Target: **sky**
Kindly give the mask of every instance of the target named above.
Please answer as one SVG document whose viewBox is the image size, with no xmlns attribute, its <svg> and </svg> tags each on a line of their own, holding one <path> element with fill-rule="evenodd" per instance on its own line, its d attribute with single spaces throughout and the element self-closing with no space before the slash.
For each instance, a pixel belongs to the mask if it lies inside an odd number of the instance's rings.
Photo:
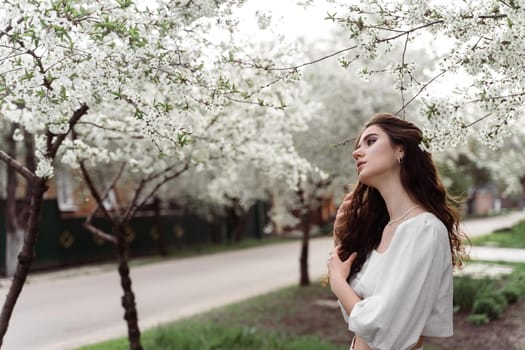
<svg viewBox="0 0 525 350">
<path fill-rule="evenodd" d="M 298 0 L 268 0 L 264 1 L 258 0 L 248 0 L 244 6 L 236 11 L 239 16 L 246 19 L 242 26 L 248 30 L 256 30 L 257 22 L 253 20 L 257 11 L 264 14 L 271 16 L 271 29 L 280 34 L 283 34 L 291 38 L 296 38 L 300 36 L 305 36 L 311 38 L 323 37 L 329 35 L 331 29 L 335 27 L 335 23 L 324 19 L 330 4 L 323 0 L 315 0 L 310 6 L 303 6 L 297 5 Z"/>
</svg>

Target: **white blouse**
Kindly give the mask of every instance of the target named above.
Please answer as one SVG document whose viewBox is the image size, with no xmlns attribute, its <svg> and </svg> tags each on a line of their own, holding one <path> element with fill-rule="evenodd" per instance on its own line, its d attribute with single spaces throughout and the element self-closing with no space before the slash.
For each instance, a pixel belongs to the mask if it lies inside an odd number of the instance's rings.
<svg viewBox="0 0 525 350">
<path fill-rule="evenodd" d="M 350 285 L 363 300 L 355 304 L 349 316 L 341 305 L 341 310 L 350 330 L 365 340 L 371 348 L 378 350 L 404 350 L 412 347 L 421 335 L 433 337 L 447 337 L 453 335 L 453 280 L 451 255 L 447 228 L 434 214 L 426 212 L 410 218 L 398 225 L 388 248 L 383 254 L 373 250 L 360 271 L 350 280 Z"/>
</svg>

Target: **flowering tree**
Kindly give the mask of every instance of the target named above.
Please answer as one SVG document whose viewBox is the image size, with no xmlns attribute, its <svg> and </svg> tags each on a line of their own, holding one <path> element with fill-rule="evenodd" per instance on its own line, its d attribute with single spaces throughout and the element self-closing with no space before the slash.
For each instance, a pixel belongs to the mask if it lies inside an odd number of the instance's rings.
<svg viewBox="0 0 525 350">
<path fill-rule="evenodd" d="M 406 48 L 424 46 L 429 42 L 440 43 L 435 53 L 440 65 L 433 76 L 423 81 L 414 79 L 413 72 L 419 64 L 418 59 L 409 59 L 404 51 L 397 55 L 397 63 L 384 65 L 383 69 L 391 72 L 398 79 L 397 87 L 403 94 L 400 111 L 414 100 L 420 98 L 423 103 L 419 115 L 426 124 L 427 146 L 435 150 L 442 150 L 463 142 L 467 135 L 474 135 L 480 141 L 494 148 L 500 146 L 512 129 L 523 125 L 524 69 L 524 39 L 525 3 L 520 0 L 501 1 L 497 0 L 460 2 L 380 0 L 368 0 L 349 2 L 334 0 L 336 9 L 327 16 L 345 28 L 352 43 L 345 51 L 344 64 L 365 58 L 371 58 L 381 62 L 385 56 L 391 56 L 392 43 L 399 42 Z M 415 87 L 417 91 L 414 95 L 406 92 L 407 87 Z M 374 74 L 373 70 L 365 67 L 362 74 Z"/>
<path fill-rule="evenodd" d="M 525 171 L 522 165 L 522 160 L 525 155 L 525 137 L 521 130 L 513 130 L 513 134 L 504 140 L 501 150 L 494 151 L 485 145 L 474 139 L 472 139 L 466 144 L 452 151 L 447 151 L 442 155 L 443 163 L 450 169 L 455 169 L 458 175 L 456 179 L 473 187 L 477 185 L 485 185 L 489 182 L 498 186 L 498 190 L 503 196 L 512 198 L 521 195 L 525 192 Z M 459 195 L 466 195 L 463 188 Z"/>
<path fill-rule="evenodd" d="M 12 284 L 0 315 L 0 338 L 5 334 L 11 314 L 32 262 L 38 231 L 41 202 L 57 161 L 80 168 L 98 204 L 96 208 L 118 224 L 113 235 L 99 231 L 88 221 L 86 225 L 95 233 L 119 245 L 119 270 L 124 290 L 124 297 L 131 309 L 126 309 L 131 348 L 140 349 L 140 335 L 133 310 L 134 306 L 121 227 L 132 214 L 165 183 L 195 165 L 206 164 L 219 155 L 227 154 L 242 146 L 247 157 L 263 148 L 263 144 L 255 142 L 246 149 L 243 138 L 254 137 L 251 122 L 224 112 L 233 102 L 259 110 L 254 122 L 258 132 L 276 131 L 273 140 L 277 146 L 287 131 L 284 124 L 282 129 L 267 128 L 278 119 L 278 115 L 268 118 L 261 109 L 279 111 L 286 107 L 280 93 L 268 89 L 278 82 L 293 80 L 295 73 L 252 71 L 248 74 L 243 64 L 230 58 L 243 57 L 247 62 L 251 57 L 238 52 L 242 48 L 227 40 L 211 40 L 208 32 L 213 26 L 231 33 L 235 31 L 235 21 L 229 20 L 230 8 L 236 1 L 210 3 L 206 1 L 163 1 L 150 8 L 138 8 L 128 0 L 102 1 L 63 0 L 65 1 L 3 2 L 1 6 L 0 39 L 0 117 L 12 130 L 13 139 L 28 141 L 25 152 L 36 159 L 34 166 L 9 149 L 0 150 L 0 159 L 26 179 L 31 195 L 27 226 L 20 231 L 26 236 L 18 261 Z M 105 209 L 103 204 L 105 196 L 121 178 L 136 185 L 126 207 L 114 214 Z M 114 165 L 114 178 L 104 186 L 91 181 L 90 168 L 109 163 Z M 239 159 L 233 156 L 223 158 L 234 161 Z M 124 177 L 124 169 L 131 169 Z M 209 21 L 208 16 L 218 16 Z"/>
<path fill-rule="evenodd" d="M 280 101 L 288 103 L 286 108 L 263 107 L 251 104 L 231 105 L 222 109 L 218 117 L 220 122 L 214 122 L 204 134 L 196 137 L 191 147 L 195 147 L 191 159 L 196 160 L 196 165 L 177 181 L 167 184 L 161 194 L 164 198 L 173 199 L 177 204 L 192 207 L 194 212 L 206 217 L 223 216 L 226 210 L 236 210 L 239 217 L 258 200 L 267 200 L 269 196 L 268 182 L 280 183 L 282 187 L 295 187 L 310 169 L 310 164 L 298 154 L 293 141 L 293 133 L 301 130 L 305 130 L 317 111 L 318 103 L 308 102 L 311 91 L 307 82 L 301 80 L 281 83 L 278 89 L 267 89 L 259 94 L 267 101 L 272 100 L 268 94 L 274 94 Z M 265 49 L 263 45 L 258 55 L 262 55 Z M 252 74 L 260 70 L 249 70 Z M 203 157 L 209 160 L 203 163 Z"/>
<path fill-rule="evenodd" d="M 298 227 L 302 237 L 300 277 L 300 285 L 308 285 L 310 281 L 308 274 L 308 248 L 310 233 L 313 226 L 311 213 L 315 210 L 328 198 L 333 198 L 338 204 L 356 179 L 356 174 L 352 154 L 355 139 L 368 119 L 379 111 L 389 111 L 395 109 L 400 99 L 399 93 L 395 89 L 396 79 L 385 72 L 380 79 L 363 79 L 359 67 L 351 66 L 344 68 L 334 59 L 326 59 L 304 68 L 304 79 L 311 87 L 311 93 L 320 103 L 306 129 L 294 133 L 294 144 L 300 155 L 312 164 L 311 172 L 297 183 L 296 187 L 284 187 L 272 182 L 270 186 L 274 193 L 271 214 L 274 223 L 281 227 Z M 342 45 L 341 32 L 336 32 L 331 36 L 332 40 L 323 40 L 322 47 L 314 42 L 307 42 L 304 50 L 312 57 L 322 57 L 324 53 Z M 432 67 L 432 60 L 426 59 L 422 62 L 422 68 L 412 74 L 420 80 L 426 77 L 426 69 Z M 406 54 L 410 56 L 422 56 L 423 50 L 409 50 Z M 380 70 L 376 62 L 365 61 L 369 69 Z M 418 104 L 415 103 L 407 107 L 409 116 Z M 393 47 L 391 52 L 401 52 L 403 47 Z M 385 62 L 393 63 L 393 59 L 386 58 Z"/>
<path fill-rule="evenodd" d="M 465 145 L 468 140 L 474 139 L 492 149 L 511 144 L 515 146 L 523 144 L 517 131 L 523 128 L 525 121 L 521 116 L 523 112 L 523 38 L 524 4 L 520 1 L 474 1 L 457 4 L 433 1 L 364 0 L 351 2 L 330 0 L 334 7 L 327 12 L 327 19 L 337 23 L 344 32 L 341 36 L 347 39 L 346 44 L 338 44 L 339 49 L 296 65 L 278 69 L 296 69 L 317 64 L 331 57 L 338 57 L 342 67 L 357 67 L 364 81 L 384 80 L 384 73 L 389 73 L 395 79 L 390 85 L 398 91 L 398 101 L 389 110 L 405 118 L 410 118 L 417 113 L 407 113 L 407 107 L 417 108 L 419 117 L 418 124 L 424 126 L 425 140 L 422 146 L 434 151 L 446 151 L 435 155 L 439 161 L 457 157 L 457 153 L 462 153 L 492 172 L 492 177 L 507 185 L 506 192 L 514 192 L 522 186 L 523 173 L 515 161 L 521 157 L 520 148 L 513 147 L 509 153 L 495 155 L 488 149 L 481 147 L 474 149 Z M 417 71 L 427 70 L 428 76 L 418 76 Z M 428 60 L 435 60 L 437 64 L 434 68 L 428 65 Z M 426 48 L 426 52 L 412 50 Z"/>
</svg>

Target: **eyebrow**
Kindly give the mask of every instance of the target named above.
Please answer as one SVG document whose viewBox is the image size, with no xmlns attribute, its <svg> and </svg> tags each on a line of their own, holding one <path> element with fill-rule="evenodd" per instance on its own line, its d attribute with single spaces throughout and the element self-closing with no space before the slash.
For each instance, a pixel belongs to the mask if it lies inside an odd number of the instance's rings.
<svg viewBox="0 0 525 350">
<path fill-rule="evenodd" d="M 363 137 L 363 141 L 365 141 L 369 139 L 370 137 L 374 136 L 378 136 L 378 134 L 376 133 L 371 133 L 367 134 L 367 135 Z M 361 143 L 359 143 L 355 149 L 357 149 L 361 147 Z"/>
</svg>

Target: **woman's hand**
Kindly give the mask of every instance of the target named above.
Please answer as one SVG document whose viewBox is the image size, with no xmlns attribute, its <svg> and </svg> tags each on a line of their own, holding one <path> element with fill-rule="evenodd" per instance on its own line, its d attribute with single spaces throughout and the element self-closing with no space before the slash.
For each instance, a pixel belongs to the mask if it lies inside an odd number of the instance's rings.
<svg viewBox="0 0 525 350">
<path fill-rule="evenodd" d="M 357 252 L 353 252 L 344 262 L 340 258 L 340 253 L 341 247 L 339 244 L 330 254 L 327 264 L 328 270 L 329 281 L 332 291 L 337 295 L 336 291 L 341 285 L 341 283 L 347 284 L 347 279 L 349 275 L 351 268 L 353 262 L 357 256 Z"/>
<path fill-rule="evenodd" d="M 337 238 L 342 231 L 343 233 L 346 228 L 347 218 L 347 209 L 351 202 L 352 198 L 352 191 L 351 193 L 346 194 L 343 200 L 336 213 L 336 217 L 335 218 L 333 228 L 334 226 L 333 233 L 336 244 L 341 243 L 337 241 Z"/>
<path fill-rule="evenodd" d="M 361 299 L 349 284 L 347 280 L 351 267 L 357 256 L 357 252 L 353 252 L 344 262 L 340 259 L 339 255 L 341 248 L 339 244 L 330 254 L 327 265 L 328 265 L 328 273 L 330 286 L 332 291 L 339 301 L 347 314 L 351 314 L 354 305 L 361 301 Z"/>
</svg>

